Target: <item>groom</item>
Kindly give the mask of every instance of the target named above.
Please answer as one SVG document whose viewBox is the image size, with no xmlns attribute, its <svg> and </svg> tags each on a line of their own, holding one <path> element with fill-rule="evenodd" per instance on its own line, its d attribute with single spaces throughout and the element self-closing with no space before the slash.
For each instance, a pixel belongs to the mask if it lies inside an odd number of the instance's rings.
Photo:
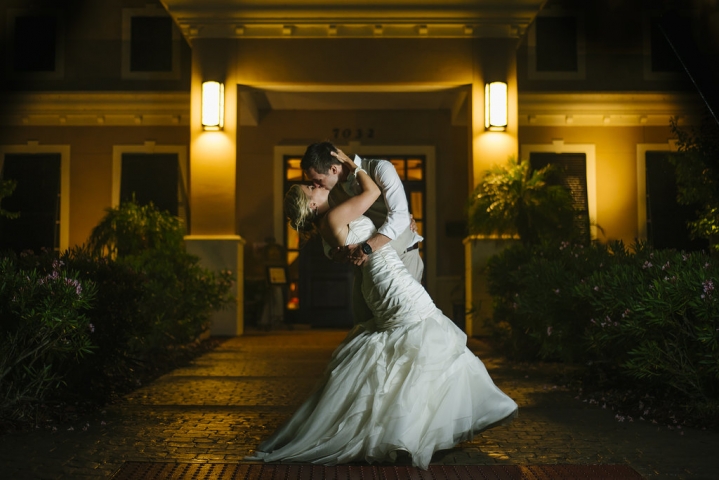
<svg viewBox="0 0 719 480">
<path fill-rule="evenodd" d="M 424 265 L 419 253 L 418 243 L 424 239 L 410 228 L 411 219 L 403 185 L 392 163 L 386 160 L 376 159 L 362 159 L 355 155 L 354 162 L 366 171 L 379 187 L 382 192 L 381 196 L 364 214 L 372 220 L 377 229 L 376 233 L 364 243 L 346 246 L 346 258 L 354 264 L 360 266 L 376 250 L 388 243 L 396 250 L 405 265 L 416 280 L 421 282 Z M 335 155 L 347 162 L 353 161 L 329 142 L 318 142 L 308 147 L 301 161 L 301 168 L 316 187 L 330 190 L 329 201 L 332 207 L 357 194 L 358 185 L 354 175 L 347 166 L 338 160 Z M 361 270 L 356 268 L 353 297 L 353 307 L 356 324 L 371 318 L 361 293 Z"/>
</svg>

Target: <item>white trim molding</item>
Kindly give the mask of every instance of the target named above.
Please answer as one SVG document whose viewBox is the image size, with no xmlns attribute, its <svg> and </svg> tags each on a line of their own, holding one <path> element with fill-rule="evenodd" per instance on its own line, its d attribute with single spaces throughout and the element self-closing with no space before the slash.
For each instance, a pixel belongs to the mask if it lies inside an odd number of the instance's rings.
<svg viewBox="0 0 719 480">
<path fill-rule="evenodd" d="M 586 160 L 587 197 L 591 239 L 597 239 L 597 214 L 596 161 L 596 146 L 593 144 L 565 144 L 562 139 L 556 139 L 550 144 L 522 144 L 520 147 L 520 157 L 521 161 L 529 161 L 530 154 L 535 152 L 562 153 L 584 153 Z"/>
<path fill-rule="evenodd" d="M 667 143 L 659 144 L 636 144 L 637 189 L 637 238 L 643 240 L 647 240 L 647 213 L 646 190 L 646 154 L 650 151 L 659 151 L 676 152 L 678 149 L 676 139 L 669 139 Z"/>
<path fill-rule="evenodd" d="M 0 145 L 0 172 L 4 163 L 5 156 L 8 154 L 59 154 L 61 158 L 60 187 L 60 232 L 59 247 L 61 252 L 69 249 L 70 222 L 70 145 L 41 145 L 36 141 L 30 141 L 25 145 Z"/>
<path fill-rule="evenodd" d="M 509 38 L 520 38 L 546 0 L 507 0 L 488 3 L 484 0 L 438 0 L 408 2 L 404 0 L 364 0 L 360 2 L 288 2 L 284 0 L 266 0 L 251 2 L 229 2 L 225 0 L 163 0 L 162 4 L 173 17 L 189 42 L 196 38 L 447 38 L 474 38 L 478 37 Z"/>
<path fill-rule="evenodd" d="M 347 145 L 336 145 L 343 151 L 361 156 L 376 155 L 423 155 L 426 160 L 425 170 L 426 180 L 426 215 L 424 236 L 427 240 L 427 261 L 425 265 L 428 292 L 433 295 L 436 289 L 437 255 L 437 244 L 436 177 L 435 173 L 436 163 L 436 154 L 434 146 L 411 145 L 403 146 L 364 146 L 355 141 Z M 285 240 L 283 234 L 284 229 L 283 198 L 284 194 L 283 187 L 283 160 L 286 155 L 301 157 L 305 154 L 306 146 L 276 146 L 274 150 L 273 173 L 274 235 L 276 239 L 283 239 L 279 242 L 284 244 Z"/>
<path fill-rule="evenodd" d="M 122 155 L 128 153 L 155 154 L 176 154 L 178 159 L 180 176 L 178 188 L 178 216 L 184 220 L 186 227 L 189 221 L 188 203 L 189 187 L 189 172 L 188 149 L 187 145 L 158 145 L 154 142 L 148 141 L 141 145 L 113 145 L 112 168 L 112 189 L 111 204 L 112 208 L 118 207 L 120 203 L 122 168 Z"/>
<path fill-rule="evenodd" d="M 0 102 L 3 106 L 0 116 L 0 125 L 11 126 L 189 126 L 190 106 L 190 94 L 186 92 L 47 92 L 40 93 L 18 92 L 1 94 Z"/>
<path fill-rule="evenodd" d="M 645 92 L 613 93 L 519 93 L 519 126 L 559 126 L 572 127 L 601 126 L 605 127 L 620 126 L 658 126 L 669 127 L 670 117 L 678 117 L 679 125 L 698 124 L 704 107 L 698 95 L 692 94 Z"/>
</svg>

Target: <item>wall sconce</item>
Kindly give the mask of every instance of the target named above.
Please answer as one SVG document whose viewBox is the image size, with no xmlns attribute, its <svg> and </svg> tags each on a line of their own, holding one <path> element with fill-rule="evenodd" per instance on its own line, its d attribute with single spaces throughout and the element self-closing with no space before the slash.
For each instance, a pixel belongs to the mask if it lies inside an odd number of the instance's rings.
<svg viewBox="0 0 719 480">
<path fill-rule="evenodd" d="M 485 128 L 491 131 L 505 131 L 508 123 L 507 116 L 508 105 L 507 100 L 507 84 L 504 82 L 493 82 L 485 85 Z"/>
<path fill-rule="evenodd" d="M 204 130 L 214 131 L 221 130 L 224 125 L 224 84 L 214 81 L 207 81 L 202 83 L 202 125 Z"/>
</svg>

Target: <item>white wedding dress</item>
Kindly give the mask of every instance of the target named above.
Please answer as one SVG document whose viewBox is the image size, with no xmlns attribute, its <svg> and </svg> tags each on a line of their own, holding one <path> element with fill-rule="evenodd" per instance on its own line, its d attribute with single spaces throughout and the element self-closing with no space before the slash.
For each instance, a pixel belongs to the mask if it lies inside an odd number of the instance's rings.
<svg viewBox="0 0 719 480">
<path fill-rule="evenodd" d="M 471 439 L 474 434 L 517 415 L 517 404 L 494 384 L 482 362 L 466 347 L 466 335 L 436 307 L 423 286 L 414 280 L 389 244 L 372 253 L 363 266 L 363 294 L 374 316 L 372 320 L 356 326 L 334 352 L 330 362 L 314 392 L 288 421 L 258 447 L 256 454 L 247 460 L 303 462 L 331 465 L 363 460 L 369 462 L 394 461 L 399 450 L 409 452 L 413 465 L 426 469 L 435 451 L 450 448 L 460 442 Z M 369 218 L 362 216 L 351 223 L 346 244 L 360 243 L 372 235 L 376 229 Z"/>
</svg>

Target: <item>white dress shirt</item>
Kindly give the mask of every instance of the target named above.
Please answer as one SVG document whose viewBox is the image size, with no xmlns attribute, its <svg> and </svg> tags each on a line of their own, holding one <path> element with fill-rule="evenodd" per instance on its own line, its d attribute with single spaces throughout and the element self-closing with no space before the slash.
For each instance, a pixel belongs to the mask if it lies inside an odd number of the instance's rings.
<svg viewBox="0 0 719 480">
<path fill-rule="evenodd" d="M 385 223 L 379 227 L 378 232 L 393 240 L 399 237 L 410 225 L 410 218 L 408 205 L 403 185 L 393 164 L 388 161 L 382 161 L 377 163 L 373 179 L 377 184 L 382 192 L 388 211 Z M 349 195 L 354 196 L 361 192 L 361 188 L 352 171 L 342 186 Z M 408 247 L 424 239 L 414 231 L 412 243 Z M 363 160 L 355 154 L 354 161 L 361 169 Z"/>
</svg>

